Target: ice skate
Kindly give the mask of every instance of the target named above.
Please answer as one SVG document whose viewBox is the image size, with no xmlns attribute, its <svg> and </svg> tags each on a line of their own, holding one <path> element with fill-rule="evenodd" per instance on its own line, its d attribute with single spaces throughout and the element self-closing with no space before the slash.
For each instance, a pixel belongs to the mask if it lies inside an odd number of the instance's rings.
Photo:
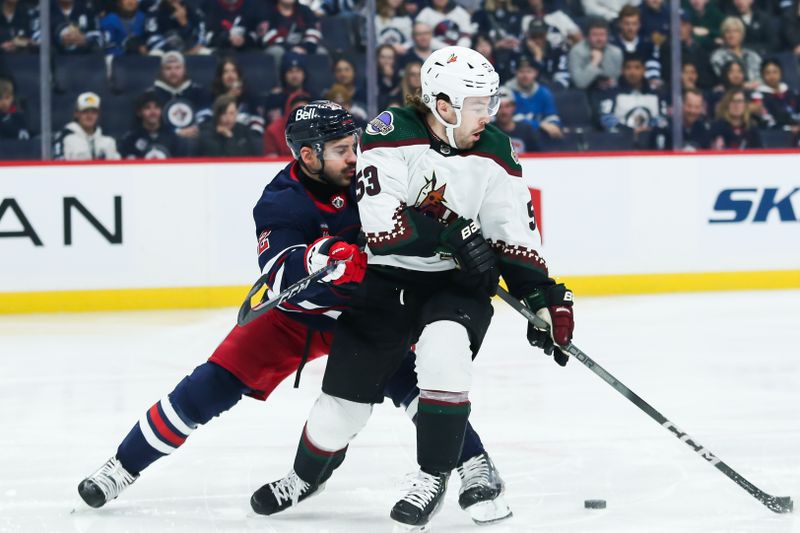
<svg viewBox="0 0 800 533">
<path fill-rule="evenodd" d="M 313 495 L 320 493 L 324 488 L 324 483 L 318 486 L 313 486 L 299 478 L 293 469 L 285 477 L 265 485 L 253 493 L 250 501 L 253 511 L 258 514 L 269 515 L 280 512 L 296 505 L 301 501 Z"/>
<path fill-rule="evenodd" d="M 80 483 L 78 487 L 79 496 L 90 506 L 94 508 L 100 508 L 109 501 L 117 498 L 120 493 L 134 482 L 140 476 L 130 474 L 122 465 L 116 457 L 112 457 L 99 469 Z"/>
<path fill-rule="evenodd" d="M 512 513 L 503 496 L 504 484 L 496 468 L 486 452 L 470 459 L 465 462 L 457 468 L 462 482 L 459 497 L 459 505 L 469 513 L 475 523 L 482 525 L 502 520 L 511 517 Z"/>
<path fill-rule="evenodd" d="M 390 516 L 395 522 L 393 533 L 406 533 L 411 532 L 420 533 L 428 530 L 429 522 L 435 513 L 440 509 L 446 489 L 449 474 L 441 474 L 435 475 L 420 471 L 412 481 L 411 486 L 405 496 L 396 503 L 391 511 Z"/>
</svg>

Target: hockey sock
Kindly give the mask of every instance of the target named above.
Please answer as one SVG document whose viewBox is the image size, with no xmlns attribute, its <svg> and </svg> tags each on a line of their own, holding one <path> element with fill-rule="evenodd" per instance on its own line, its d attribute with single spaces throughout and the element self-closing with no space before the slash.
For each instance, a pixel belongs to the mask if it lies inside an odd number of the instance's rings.
<svg viewBox="0 0 800 533">
<path fill-rule="evenodd" d="M 216 364 L 207 362 L 199 366 L 188 376 L 183 379 L 169 395 L 152 406 L 129 432 L 118 448 L 116 456 L 129 473 L 136 475 L 158 459 L 173 452 L 183 444 L 194 429 L 235 405 L 241 398 L 242 393 L 250 390 L 229 372 Z"/>
<path fill-rule="evenodd" d="M 329 451 L 322 449 L 313 443 L 309 437 L 308 432 L 306 427 L 304 427 L 297 451 L 294 463 L 294 471 L 301 479 L 314 486 L 324 483 L 332 474 L 334 470 L 342 464 L 345 458 L 347 446 L 339 450 L 333 451 Z"/>
<path fill-rule="evenodd" d="M 422 390 L 419 399 L 417 418 L 417 460 L 422 469 L 430 473 L 449 472 L 457 466 L 464 442 L 464 437 L 470 409 L 470 404 L 466 392 L 458 393 Z"/>
<path fill-rule="evenodd" d="M 458 464 L 460 465 L 472 458 L 484 453 L 485 449 L 479 436 L 470 423 L 468 421 L 466 429 L 463 446 Z"/>
</svg>

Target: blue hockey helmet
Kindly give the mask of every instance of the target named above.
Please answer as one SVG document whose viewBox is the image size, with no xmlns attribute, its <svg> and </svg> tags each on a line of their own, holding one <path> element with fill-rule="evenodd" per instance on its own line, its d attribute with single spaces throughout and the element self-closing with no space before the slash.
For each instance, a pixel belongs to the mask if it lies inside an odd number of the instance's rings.
<svg viewBox="0 0 800 533">
<path fill-rule="evenodd" d="M 300 158 L 300 150 L 304 145 L 313 149 L 321 161 L 323 158 L 324 142 L 341 138 L 351 135 L 357 135 L 359 130 L 352 115 L 338 104 L 327 100 L 316 100 L 291 111 L 285 130 L 286 142 L 296 160 Z"/>
</svg>

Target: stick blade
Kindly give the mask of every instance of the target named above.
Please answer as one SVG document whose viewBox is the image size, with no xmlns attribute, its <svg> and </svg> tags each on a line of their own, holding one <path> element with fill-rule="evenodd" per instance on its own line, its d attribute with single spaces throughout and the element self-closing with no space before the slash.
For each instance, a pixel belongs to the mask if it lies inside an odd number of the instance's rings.
<svg viewBox="0 0 800 533">
<path fill-rule="evenodd" d="M 764 502 L 767 507 L 774 512 L 779 513 L 789 513 L 793 512 L 793 502 L 791 498 L 787 496 L 783 497 L 775 497 L 769 496 Z"/>
</svg>

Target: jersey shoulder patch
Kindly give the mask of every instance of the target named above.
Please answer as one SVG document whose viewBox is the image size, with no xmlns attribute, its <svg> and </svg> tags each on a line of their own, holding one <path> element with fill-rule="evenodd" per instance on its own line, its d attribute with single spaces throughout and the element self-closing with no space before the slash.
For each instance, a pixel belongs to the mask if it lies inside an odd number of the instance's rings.
<svg viewBox="0 0 800 533">
<path fill-rule="evenodd" d="M 427 129 L 416 111 L 413 107 L 407 106 L 400 108 L 390 108 L 384 111 L 368 122 L 361 140 L 363 150 L 380 147 L 387 147 L 406 146 L 414 144 L 429 144 Z"/>
<path fill-rule="evenodd" d="M 509 137 L 493 124 L 488 124 L 485 129 L 478 142 L 470 151 L 476 155 L 492 159 L 507 171 L 507 173 L 518 177 L 522 177 L 522 168 L 518 157 Z"/>
</svg>

